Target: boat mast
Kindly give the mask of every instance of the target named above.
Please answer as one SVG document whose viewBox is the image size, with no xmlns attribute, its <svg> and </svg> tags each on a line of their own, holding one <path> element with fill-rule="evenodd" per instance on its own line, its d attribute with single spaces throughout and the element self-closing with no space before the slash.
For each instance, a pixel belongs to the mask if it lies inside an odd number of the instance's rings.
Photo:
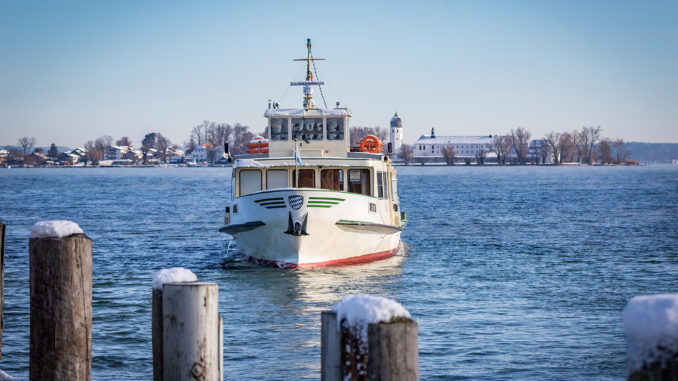
<svg viewBox="0 0 678 381">
<path fill-rule="evenodd" d="M 305 110 L 312 109 L 314 106 L 314 102 L 312 98 L 312 85 L 324 85 L 324 81 L 313 81 L 313 75 L 311 69 L 311 62 L 314 61 L 324 60 L 324 58 L 312 58 L 311 53 L 311 39 L 307 39 L 307 58 L 299 59 L 294 59 L 293 61 L 307 61 L 307 71 L 306 80 L 304 81 L 291 82 L 290 85 L 293 86 L 304 86 L 303 90 L 304 94 L 303 106 Z"/>
</svg>

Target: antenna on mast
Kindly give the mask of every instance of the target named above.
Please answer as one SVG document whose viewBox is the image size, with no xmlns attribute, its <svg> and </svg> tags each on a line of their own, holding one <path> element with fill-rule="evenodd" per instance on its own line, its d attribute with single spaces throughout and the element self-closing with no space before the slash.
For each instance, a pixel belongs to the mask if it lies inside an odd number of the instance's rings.
<svg viewBox="0 0 678 381">
<path fill-rule="evenodd" d="M 322 85 L 326 84 L 322 81 L 313 81 L 313 74 L 311 70 L 311 65 L 312 61 L 325 60 L 324 58 L 311 58 L 311 39 L 307 39 L 307 48 L 308 54 L 307 58 L 299 59 L 294 59 L 293 61 L 307 61 L 307 73 L 306 80 L 302 81 L 290 82 L 290 86 L 304 86 L 303 90 L 304 94 L 304 98 L 303 105 L 306 110 L 313 108 L 315 103 L 312 98 L 312 85 Z"/>
</svg>

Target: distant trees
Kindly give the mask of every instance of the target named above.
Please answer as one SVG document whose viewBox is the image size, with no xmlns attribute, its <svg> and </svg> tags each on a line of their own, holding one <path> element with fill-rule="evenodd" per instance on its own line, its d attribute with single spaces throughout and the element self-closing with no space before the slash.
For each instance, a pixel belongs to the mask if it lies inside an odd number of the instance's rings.
<svg viewBox="0 0 678 381">
<path fill-rule="evenodd" d="M 506 161 L 511 151 L 511 140 L 510 136 L 504 135 L 496 135 L 492 137 L 491 143 L 489 143 L 488 150 L 495 153 L 497 157 L 498 164 L 502 165 L 506 164 Z"/>
<path fill-rule="evenodd" d="M 374 127 L 354 126 L 356 127 L 350 127 L 349 131 L 350 137 L 350 146 L 357 146 L 362 138 L 368 135 L 373 135 L 379 138 L 382 142 L 386 143 L 389 132 L 388 128 L 383 128 L 378 126 Z"/>
<path fill-rule="evenodd" d="M 529 153 L 529 145 L 531 133 L 523 127 L 520 127 L 515 130 L 511 129 L 510 136 L 510 143 L 515 153 L 518 163 L 522 165 L 525 164 Z"/>
<path fill-rule="evenodd" d="M 581 131 L 577 133 L 578 142 L 581 146 L 581 151 L 582 153 L 581 158 L 584 163 L 589 164 L 593 164 L 592 158 L 595 145 L 599 142 L 600 138 L 601 127 L 588 127 L 584 126 Z"/>
<path fill-rule="evenodd" d="M 143 163 L 145 166 L 148 162 L 148 154 L 151 149 L 157 149 L 157 140 L 156 133 L 148 133 L 143 137 L 141 149 L 143 157 Z"/>
<path fill-rule="evenodd" d="M 483 148 L 480 148 L 475 155 L 477 165 L 484 165 L 487 155 L 487 150 Z"/>
<path fill-rule="evenodd" d="M 23 160 L 28 154 L 35 144 L 37 140 L 33 137 L 23 137 L 19 138 L 18 143 L 22 150 L 22 156 L 21 158 L 23 162 Z"/>
<path fill-rule="evenodd" d="M 133 145 L 131 140 L 126 136 L 123 137 L 117 140 L 115 144 L 118 146 L 121 146 L 130 147 Z"/>
<path fill-rule="evenodd" d="M 628 147 L 621 138 L 615 140 L 612 144 L 614 151 L 616 151 L 615 162 L 617 164 L 622 164 L 626 163 L 631 154 L 631 152 Z"/>
<path fill-rule="evenodd" d="M 414 149 L 411 145 L 405 144 L 403 144 L 400 149 L 399 151 L 399 155 L 403 160 L 404 164 L 408 165 L 411 161 L 413 157 Z"/>
<path fill-rule="evenodd" d="M 444 159 L 447 165 L 453 165 L 454 163 L 456 154 L 454 148 L 450 145 L 446 145 L 441 148 L 441 151 L 443 154 Z"/>
<path fill-rule="evenodd" d="M 167 159 L 168 149 L 171 144 L 170 140 L 165 137 L 160 133 L 156 133 L 155 139 L 156 147 L 158 155 L 158 159 L 164 161 L 162 162 L 167 163 Z"/>
<path fill-rule="evenodd" d="M 60 153 L 58 149 L 55 144 L 56 143 L 52 143 L 49 150 L 48 151 L 47 156 L 51 159 L 56 159 L 59 157 Z"/>
</svg>

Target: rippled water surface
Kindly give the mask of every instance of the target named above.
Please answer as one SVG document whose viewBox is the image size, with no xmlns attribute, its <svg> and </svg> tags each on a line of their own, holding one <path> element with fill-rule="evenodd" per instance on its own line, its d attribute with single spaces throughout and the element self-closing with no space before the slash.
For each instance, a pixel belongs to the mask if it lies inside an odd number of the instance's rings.
<svg viewBox="0 0 678 381">
<path fill-rule="evenodd" d="M 219 284 L 219 309 L 224 321 L 224 364 L 226 379 L 318 379 L 320 370 L 320 312 L 331 308 L 343 295 L 357 292 L 388 296 L 404 304 L 418 323 L 421 379 L 623 379 L 626 373 L 625 350 L 621 312 L 630 297 L 640 294 L 678 292 L 678 166 L 647 167 L 503 168 L 491 167 L 399 167 L 401 204 L 410 221 L 402 236 L 406 249 L 396 258 L 361 266 L 308 270 L 281 270 L 244 263 L 227 252 L 229 236 L 218 232 L 230 189 L 230 168 L 31 169 L 0 170 L 0 220 L 7 224 L 5 263 L 5 322 L 0 369 L 23 380 L 28 378 L 29 328 L 28 240 L 31 225 L 39 220 L 68 219 L 77 222 L 94 243 L 93 316 L 93 380 L 152 379 L 151 330 L 151 276 L 156 270 L 177 265 L 192 269 L 201 280 Z"/>
</svg>

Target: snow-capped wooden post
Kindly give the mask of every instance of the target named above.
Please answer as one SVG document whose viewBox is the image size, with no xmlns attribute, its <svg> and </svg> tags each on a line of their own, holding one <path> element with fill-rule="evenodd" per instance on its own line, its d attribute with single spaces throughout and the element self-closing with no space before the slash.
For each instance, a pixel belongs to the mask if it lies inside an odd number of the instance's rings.
<svg viewBox="0 0 678 381">
<path fill-rule="evenodd" d="M 418 380 L 418 330 L 417 323 L 410 319 L 410 314 L 398 303 L 389 299 L 365 295 L 349 295 L 341 300 L 331 312 L 322 312 L 321 375 L 322 380 Z"/>
<path fill-rule="evenodd" d="M 218 284 L 197 282 L 194 273 L 182 268 L 174 268 L 160 271 L 154 276 L 153 287 L 153 321 L 152 325 L 154 369 L 154 380 L 223 380 L 223 324 L 218 312 Z"/>
<path fill-rule="evenodd" d="M 68 221 L 43 221 L 32 226 L 29 243 L 30 283 L 30 355 L 29 380 L 91 380 L 92 346 L 92 242 L 75 223 Z"/>
<path fill-rule="evenodd" d="M 0 359 L 2 359 L 2 331 L 4 327 L 3 317 L 4 315 L 4 253 L 5 231 L 5 225 L 0 220 Z"/>
<path fill-rule="evenodd" d="M 660 295 L 635 296 L 629 301 L 623 312 L 624 325 L 627 343 L 628 380 L 678 380 L 678 294 L 660 294 Z"/>
</svg>

